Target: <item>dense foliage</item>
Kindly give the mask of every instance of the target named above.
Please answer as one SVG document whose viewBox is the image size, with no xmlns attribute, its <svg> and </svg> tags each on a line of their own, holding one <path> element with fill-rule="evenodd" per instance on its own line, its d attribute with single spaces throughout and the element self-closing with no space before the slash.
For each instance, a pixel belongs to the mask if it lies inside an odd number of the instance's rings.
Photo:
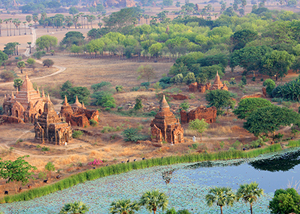
<svg viewBox="0 0 300 214">
<path fill-rule="evenodd" d="M 247 119 L 248 116 L 254 111 L 259 108 L 260 108 L 273 105 L 271 103 L 271 102 L 265 99 L 261 98 L 244 98 L 246 99 L 242 99 L 239 103 L 238 106 L 233 112 L 238 118 L 243 119 Z"/>
<path fill-rule="evenodd" d="M 300 101 L 300 75 L 297 79 L 293 80 L 282 85 L 277 86 L 272 92 L 272 96 L 276 98 L 282 98 L 286 100 L 295 101 Z"/>
<path fill-rule="evenodd" d="M 275 191 L 273 199 L 271 200 L 269 204 L 269 208 L 271 209 L 271 213 L 275 214 L 280 213 L 300 213 L 300 196 L 295 189 L 291 188 L 289 188 L 285 190 L 281 189 L 279 189 Z"/>
</svg>

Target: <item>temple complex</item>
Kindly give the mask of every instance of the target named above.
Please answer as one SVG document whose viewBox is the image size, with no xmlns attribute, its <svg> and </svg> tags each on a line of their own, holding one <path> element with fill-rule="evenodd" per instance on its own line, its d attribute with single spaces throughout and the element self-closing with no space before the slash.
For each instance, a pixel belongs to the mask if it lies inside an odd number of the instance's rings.
<svg viewBox="0 0 300 214">
<path fill-rule="evenodd" d="M 170 110 L 170 108 L 166 100 L 164 94 L 161 102 L 159 111 L 151 122 L 151 135 L 152 141 L 156 142 L 160 142 L 164 141 L 175 144 L 184 142 L 184 131 L 178 119 L 176 119 L 174 115 Z"/>
<path fill-rule="evenodd" d="M 73 126 L 86 127 L 90 126 L 90 120 L 94 120 L 94 121 L 98 122 L 99 118 L 99 114 L 98 110 L 87 110 L 84 105 L 85 104 L 81 104 L 78 100 L 78 98 L 76 95 L 76 100 L 74 104 L 70 105 L 71 104 L 68 104 L 67 98 L 65 95 L 64 103 L 61 108 L 60 115 L 60 116 L 64 118 L 66 122 L 71 124 Z"/>
<path fill-rule="evenodd" d="M 198 84 L 197 82 L 189 84 L 189 91 L 192 92 L 196 92 L 198 91 L 202 93 L 205 93 L 206 90 L 215 90 L 219 89 L 220 90 L 224 90 L 228 91 L 228 88 L 225 83 L 222 83 L 218 74 L 218 72 L 217 72 L 213 85 L 210 84 L 212 83 L 202 84 Z"/>
<path fill-rule="evenodd" d="M 24 122 L 31 122 L 33 123 L 35 119 L 36 118 L 43 113 L 44 105 L 47 100 L 43 92 L 42 97 L 41 96 L 39 90 L 34 90 L 33 86 L 26 73 L 26 76 L 22 86 L 21 87 L 19 92 L 18 89 L 14 95 L 14 91 L 10 96 L 6 95 L 5 96 L 3 105 L 4 115 L 18 118 L 24 120 Z"/>
<path fill-rule="evenodd" d="M 184 111 L 186 110 L 181 110 L 180 114 L 181 116 L 181 122 L 182 124 L 187 123 L 196 119 L 202 120 L 203 118 L 207 123 L 211 123 L 216 122 L 217 112 L 217 111 L 216 107 L 213 106 L 209 108 L 205 108 L 207 107 L 201 105 L 195 109 L 194 109 L 189 112 Z"/>
<path fill-rule="evenodd" d="M 64 145 L 65 143 L 69 143 L 72 139 L 72 129 L 70 124 L 65 122 L 59 115 L 55 112 L 54 107 L 48 95 L 47 101 L 44 106 L 44 109 L 42 114 L 36 119 L 34 130 L 35 128 L 35 140 L 41 143 L 48 143 L 56 145 Z"/>
</svg>

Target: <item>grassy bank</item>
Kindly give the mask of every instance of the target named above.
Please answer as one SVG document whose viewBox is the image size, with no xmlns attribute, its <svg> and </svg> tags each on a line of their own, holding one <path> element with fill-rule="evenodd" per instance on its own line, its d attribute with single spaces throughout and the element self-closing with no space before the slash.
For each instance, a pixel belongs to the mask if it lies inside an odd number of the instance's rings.
<svg viewBox="0 0 300 214">
<path fill-rule="evenodd" d="M 259 149 L 252 150 L 247 152 L 241 151 L 227 151 L 215 153 L 202 154 L 192 154 L 180 156 L 172 156 L 163 158 L 149 159 L 141 161 L 119 164 L 99 168 L 90 170 L 76 174 L 52 184 L 22 192 L 22 193 L 10 196 L 6 196 L 0 199 L 0 203 L 10 203 L 20 201 L 25 201 L 33 199 L 39 197 L 61 190 L 69 188 L 77 184 L 111 175 L 115 175 L 133 170 L 142 169 L 155 166 L 159 166 L 175 164 L 182 163 L 189 163 L 205 161 L 221 160 L 225 160 L 245 158 L 251 158 L 259 156 L 259 155 L 283 150 L 282 149 L 280 144 L 275 144 L 268 147 Z M 292 141 L 288 144 L 292 147 L 300 146 L 300 140 L 298 141 Z"/>
</svg>

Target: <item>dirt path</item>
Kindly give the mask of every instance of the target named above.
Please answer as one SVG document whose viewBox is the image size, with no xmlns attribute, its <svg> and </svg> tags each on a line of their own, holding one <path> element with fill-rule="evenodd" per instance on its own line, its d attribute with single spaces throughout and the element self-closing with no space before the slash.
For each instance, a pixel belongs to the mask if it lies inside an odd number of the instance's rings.
<svg viewBox="0 0 300 214">
<path fill-rule="evenodd" d="M 54 67 L 58 69 L 57 71 L 51 74 L 40 77 L 32 78 L 30 79 L 33 80 L 44 79 L 58 74 L 63 72 L 67 69 L 66 68 L 61 66 L 55 65 L 51 66 Z M 35 47 L 36 36 L 36 32 L 34 28 L 32 28 L 32 41 L 31 46 L 32 48 Z M 24 53 L 24 54 L 26 57 L 30 57 L 30 48 L 27 48 L 25 52 Z M 14 82 L 7 82 L 3 83 L 0 83 L 0 86 L 9 85 L 10 85 Z M 43 64 L 42 61 L 38 60 L 35 61 L 38 62 L 36 63 Z"/>
</svg>

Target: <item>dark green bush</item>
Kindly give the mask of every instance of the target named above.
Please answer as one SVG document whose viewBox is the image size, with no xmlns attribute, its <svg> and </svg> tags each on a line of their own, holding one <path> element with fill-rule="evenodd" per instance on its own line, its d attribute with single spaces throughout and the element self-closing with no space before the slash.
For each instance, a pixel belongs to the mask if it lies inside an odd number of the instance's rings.
<svg viewBox="0 0 300 214">
<path fill-rule="evenodd" d="M 78 138 L 83 135 L 83 132 L 79 130 L 74 130 L 76 131 L 73 131 L 72 137 L 74 138 Z"/>
<path fill-rule="evenodd" d="M 148 138 L 147 137 L 142 135 L 138 132 L 138 129 L 134 128 L 129 128 L 125 129 L 122 133 L 122 137 L 123 136 L 125 141 L 131 141 L 136 142 L 140 140 L 144 140 Z"/>
<path fill-rule="evenodd" d="M 93 119 L 90 119 L 89 121 L 91 126 L 96 127 L 98 124 L 98 122 Z"/>
</svg>

